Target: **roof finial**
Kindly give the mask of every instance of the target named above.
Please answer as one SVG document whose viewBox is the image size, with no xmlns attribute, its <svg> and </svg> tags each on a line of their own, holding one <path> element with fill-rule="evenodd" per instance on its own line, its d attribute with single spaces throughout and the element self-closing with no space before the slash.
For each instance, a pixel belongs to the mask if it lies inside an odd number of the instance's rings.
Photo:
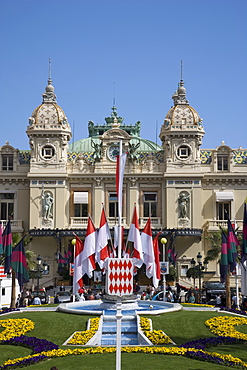
<svg viewBox="0 0 247 370">
<path fill-rule="evenodd" d="M 113 82 L 113 105 L 115 108 L 115 82 Z"/>
<path fill-rule="evenodd" d="M 51 71 L 51 58 L 49 58 L 49 62 L 48 77 L 48 85 L 45 89 L 45 93 L 43 95 L 42 93 L 43 99 L 43 103 L 50 102 L 56 103 L 56 95 L 54 93 L 54 87 L 52 86 Z"/>
<path fill-rule="evenodd" d="M 182 74 L 183 72 L 183 62 L 181 59 L 181 73 L 180 71 L 181 75 L 180 77 L 182 77 L 180 79 L 182 82 L 183 78 Z"/>
<path fill-rule="evenodd" d="M 52 83 L 51 74 L 51 58 L 49 58 L 49 65 L 48 80 L 48 84 L 51 84 Z"/>
</svg>

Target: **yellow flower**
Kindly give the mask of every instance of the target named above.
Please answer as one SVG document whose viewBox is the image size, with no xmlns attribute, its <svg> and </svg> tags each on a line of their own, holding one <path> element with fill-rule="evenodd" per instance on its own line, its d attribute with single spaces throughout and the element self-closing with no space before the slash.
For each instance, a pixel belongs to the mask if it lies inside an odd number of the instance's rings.
<svg viewBox="0 0 247 370">
<path fill-rule="evenodd" d="M 31 320 L 27 319 L 23 318 L 25 319 L 14 319 L 0 320 L 0 326 L 7 328 L 2 332 L 0 334 L 0 340 L 9 340 L 9 339 L 14 337 L 18 337 L 25 334 L 25 333 L 34 329 L 34 324 Z"/>
</svg>

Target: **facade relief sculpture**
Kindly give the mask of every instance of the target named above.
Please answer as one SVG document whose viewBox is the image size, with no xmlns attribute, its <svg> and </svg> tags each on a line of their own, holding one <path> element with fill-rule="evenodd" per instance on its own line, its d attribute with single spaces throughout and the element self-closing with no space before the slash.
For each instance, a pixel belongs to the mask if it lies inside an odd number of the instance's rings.
<svg viewBox="0 0 247 370">
<path fill-rule="evenodd" d="M 44 191 L 44 189 L 43 188 L 41 193 L 42 207 L 42 217 L 41 226 L 45 228 L 50 227 L 52 227 L 54 219 L 54 199 L 51 191 Z"/>
</svg>

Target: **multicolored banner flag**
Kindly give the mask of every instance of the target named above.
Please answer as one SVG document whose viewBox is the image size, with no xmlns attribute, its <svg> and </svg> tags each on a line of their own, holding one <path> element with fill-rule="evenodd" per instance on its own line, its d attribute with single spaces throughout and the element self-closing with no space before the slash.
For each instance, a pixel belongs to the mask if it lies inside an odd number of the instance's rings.
<svg viewBox="0 0 247 370">
<path fill-rule="evenodd" d="M 172 255 L 173 251 L 173 239 L 174 241 L 173 235 L 171 235 L 167 251 L 167 259 L 171 264 L 173 261 Z"/>
<path fill-rule="evenodd" d="M 2 225 L 0 222 L 0 254 L 3 254 L 3 243 L 2 234 L 3 232 Z"/>
<path fill-rule="evenodd" d="M 57 254 L 58 268 L 58 272 L 59 272 L 66 266 L 67 262 L 67 261 L 62 255 L 59 251 Z"/>
<path fill-rule="evenodd" d="M 244 203 L 244 207 L 243 224 L 242 241 L 242 254 L 241 261 L 243 265 L 243 262 L 247 260 L 247 208 L 246 204 L 247 198 Z"/>
<path fill-rule="evenodd" d="M 4 272 L 7 273 L 9 273 L 10 269 L 11 258 L 12 254 L 12 237 L 11 226 L 11 222 L 12 221 L 8 220 L 7 224 L 3 232 L 2 236 L 3 244 L 3 248 L 5 255 L 5 268 Z"/>
<path fill-rule="evenodd" d="M 21 239 L 21 241 L 13 248 L 12 252 L 12 256 L 10 265 L 12 268 L 16 273 L 16 277 L 18 281 L 20 288 L 21 291 L 23 287 L 23 284 L 29 282 L 29 278 L 28 269 L 25 252 L 23 239 Z"/>
<path fill-rule="evenodd" d="M 228 232 L 227 243 L 228 259 L 228 263 L 230 268 L 230 272 L 232 272 L 236 267 L 237 250 L 237 246 L 240 244 L 237 238 L 229 217 L 228 218 Z"/>
<path fill-rule="evenodd" d="M 227 241 L 227 237 L 223 231 L 222 232 L 222 238 L 221 251 L 220 268 L 220 273 L 221 281 L 223 284 L 226 280 L 226 278 L 228 271 L 228 252 Z"/>
</svg>

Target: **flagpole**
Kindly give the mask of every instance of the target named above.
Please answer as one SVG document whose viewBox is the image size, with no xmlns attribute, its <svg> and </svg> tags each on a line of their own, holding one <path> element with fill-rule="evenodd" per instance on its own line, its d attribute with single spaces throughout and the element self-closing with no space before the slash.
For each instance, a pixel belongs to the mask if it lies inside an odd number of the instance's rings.
<svg viewBox="0 0 247 370">
<path fill-rule="evenodd" d="M 117 296 L 117 308 L 116 319 L 117 323 L 116 350 L 116 370 L 121 370 L 121 332 L 122 310 L 122 304 L 121 297 Z M 119 188 L 118 191 L 118 224 L 119 228 L 118 239 L 118 256 L 119 260 L 121 258 L 122 244 L 122 192 L 119 192 Z M 120 140 L 119 143 L 119 172 L 118 176 L 120 176 L 121 172 L 122 160 L 122 140 Z"/>
<path fill-rule="evenodd" d="M 118 205 L 118 224 L 119 228 L 118 239 L 118 258 L 121 258 L 122 244 L 122 206 L 122 194 L 123 193 L 119 194 Z M 120 140 L 119 143 L 119 173 L 121 173 L 121 168 L 122 162 L 121 164 L 122 148 L 122 140 Z"/>
<path fill-rule="evenodd" d="M 236 279 L 235 283 L 236 287 L 236 308 L 239 309 L 239 284 L 238 277 L 240 268 L 238 263 L 236 263 Z M 234 232 L 237 228 L 236 217 L 234 220 Z"/>
</svg>

